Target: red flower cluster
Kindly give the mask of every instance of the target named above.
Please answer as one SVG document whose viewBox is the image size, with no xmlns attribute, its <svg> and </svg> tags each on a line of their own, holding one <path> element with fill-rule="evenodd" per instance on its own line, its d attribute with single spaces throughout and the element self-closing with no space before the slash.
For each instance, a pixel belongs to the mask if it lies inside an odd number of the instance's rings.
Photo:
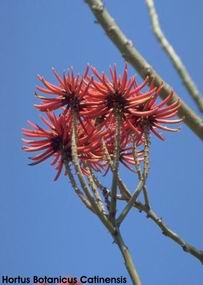
<svg viewBox="0 0 203 285">
<path fill-rule="evenodd" d="M 120 121 L 120 151 L 119 156 L 120 162 L 130 169 L 137 163 L 142 160 L 142 152 L 138 152 L 138 160 L 135 161 L 133 155 L 133 144 L 142 145 L 143 141 L 143 137 L 146 129 L 154 134 L 162 140 L 164 139 L 158 129 L 175 132 L 179 129 L 168 128 L 165 124 L 179 123 L 181 119 L 169 120 L 176 115 L 180 105 L 179 100 L 169 104 L 173 97 L 173 92 L 164 100 L 158 103 L 157 100 L 162 87 L 156 88 L 151 84 L 148 90 L 144 92 L 148 83 L 147 77 L 142 84 L 138 84 L 135 77 L 128 78 L 128 72 L 126 64 L 122 75 L 118 75 L 115 67 L 110 69 L 111 78 L 107 77 L 104 73 L 99 73 L 96 68 L 92 67 L 92 76 L 89 75 L 89 67 L 86 68 L 82 76 L 74 75 L 72 68 L 62 76 L 57 73 L 55 69 L 52 69 L 57 81 L 56 85 L 49 82 L 39 75 L 38 78 L 44 86 L 37 86 L 38 91 L 47 95 L 35 94 L 42 101 L 34 106 L 40 111 L 46 113 L 46 117 L 40 116 L 47 128 L 43 128 L 36 124 L 28 122 L 32 129 L 23 129 L 23 135 L 31 139 L 24 139 L 24 145 L 23 149 L 28 152 L 40 151 L 40 154 L 30 158 L 33 162 L 29 165 L 35 165 L 52 156 L 51 165 L 54 165 L 57 171 L 55 180 L 58 178 L 62 170 L 64 161 L 71 163 L 72 159 L 71 134 L 72 132 L 72 113 L 77 114 L 77 150 L 81 168 L 84 174 L 88 175 L 87 166 L 96 171 L 106 172 L 109 166 L 106 160 L 102 146 L 104 142 L 111 158 L 114 154 L 116 119 L 119 115 Z M 57 110 L 58 116 L 52 112 Z"/>
</svg>

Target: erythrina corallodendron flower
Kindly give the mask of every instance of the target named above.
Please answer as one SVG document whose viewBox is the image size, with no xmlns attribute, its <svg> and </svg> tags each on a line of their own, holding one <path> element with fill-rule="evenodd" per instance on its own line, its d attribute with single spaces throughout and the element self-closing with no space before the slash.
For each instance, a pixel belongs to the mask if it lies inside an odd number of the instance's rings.
<svg viewBox="0 0 203 285">
<path fill-rule="evenodd" d="M 72 162 L 71 134 L 71 118 L 70 114 L 56 116 L 53 112 L 47 112 L 47 118 L 41 115 L 41 119 L 49 129 L 45 129 L 34 123 L 30 121 L 27 122 L 33 129 L 23 129 L 23 135 L 33 139 L 23 139 L 24 144 L 23 149 L 28 152 L 33 152 L 40 151 L 41 153 L 35 156 L 30 158 L 33 162 L 28 165 L 35 165 L 40 163 L 49 158 L 49 157 L 53 157 L 51 165 L 55 166 L 57 172 L 56 176 L 54 180 L 57 180 L 62 170 L 64 162 Z M 101 139 L 99 139 L 103 131 L 99 131 L 93 127 L 93 125 L 89 122 L 84 122 L 83 126 L 78 125 L 78 141 L 77 148 L 82 170 L 84 174 L 88 174 L 82 164 L 87 165 L 96 171 L 100 171 L 104 168 L 104 164 L 102 162 Z"/>
<path fill-rule="evenodd" d="M 158 88 L 151 83 L 148 89 L 149 81 L 148 77 L 139 85 L 134 76 L 128 78 L 128 70 L 126 64 L 122 75 L 117 74 L 116 66 L 110 69 L 111 78 L 107 77 L 104 73 L 100 73 L 95 67 L 91 68 L 93 75 L 88 75 L 89 67 L 86 67 L 82 76 L 74 75 L 73 70 L 69 69 L 63 76 L 59 75 L 57 71 L 52 69 L 58 83 L 55 85 L 45 80 L 41 75 L 37 78 L 43 83 L 44 87 L 37 86 L 38 91 L 48 96 L 36 95 L 41 100 L 41 104 L 35 104 L 35 107 L 40 111 L 47 114 L 47 117 L 41 116 L 42 121 L 46 124 L 46 128 L 43 128 L 36 124 L 29 121 L 28 122 L 32 129 L 23 129 L 23 135 L 30 139 L 24 139 L 24 145 L 23 149 L 28 152 L 41 152 L 30 159 L 32 160 L 31 166 L 42 162 L 52 156 L 51 164 L 57 169 L 55 180 L 60 176 L 64 163 L 73 164 L 72 132 L 73 126 L 73 111 L 76 115 L 76 146 L 79 163 L 83 174 L 89 176 L 89 169 L 105 174 L 109 168 L 109 163 L 104 152 L 104 143 L 111 159 L 115 154 L 115 135 L 117 123 L 116 115 L 120 115 L 119 142 L 119 151 L 118 160 L 128 168 L 134 171 L 134 167 L 143 160 L 143 153 L 141 150 L 137 152 L 138 157 L 135 162 L 133 151 L 134 145 L 143 146 L 145 133 L 152 133 L 162 140 L 164 139 L 158 130 L 162 130 L 176 132 L 178 128 L 169 128 L 164 124 L 175 124 L 181 122 L 181 119 L 170 119 L 177 114 L 180 105 L 180 101 L 173 101 L 173 92 L 166 98 L 158 103 L 157 102 L 162 85 Z M 58 115 L 54 114 L 54 110 L 59 110 Z"/>
<path fill-rule="evenodd" d="M 87 98 L 87 104 L 89 108 L 84 114 L 91 117 L 99 116 L 105 118 L 108 123 L 115 115 L 115 113 L 119 113 L 124 120 L 128 114 L 137 114 L 136 106 L 138 106 L 148 101 L 151 97 L 155 95 L 157 88 L 154 88 L 146 92 L 140 92 L 146 86 L 148 82 L 148 77 L 142 84 L 138 85 L 136 84 L 136 80 L 134 76 L 128 79 L 128 72 L 126 64 L 122 76 L 117 75 L 116 67 L 110 68 L 111 80 L 103 73 L 99 73 L 95 67 L 92 67 L 92 70 L 97 79 L 93 81 L 89 89 L 89 95 Z"/>
<path fill-rule="evenodd" d="M 137 137 L 138 142 L 140 140 L 146 128 L 158 137 L 159 139 L 164 140 L 164 138 L 157 129 L 160 129 L 165 131 L 176 132 L 180 129 L 178 128 L 170 128 L 166 126 L 161 125 L 164 124 L 175 124 L 179 123 L 183 120 L 181 119 L 169 119 L 176 115 L 181 104 L 179 100 L 175 101 L 169 105 L 165 106 L 173 99 L 173 93 L 172 91 L 170 95 L 169 95 L 163 100 L 159 103 L 157 103 L 156 104 L 157 96 L 154 97 L 142 104 L 138 107 L 140 114 L 139 116 L 135 115 L 131 115 L 128 121 L 129 126 L 133 129 L 136 125 L 136 130 L 140 133 Z M 150 115 L 146 115 L 147 112 L 150 112 Z"/>
<path fill-rule="evenodd" d="M 57 173 L 55 177 L 55 181 L 58 178 L 62 170 L 63 164 L 63 158 L 64 152 L 67 161 L 71 160 L 70 125 L 70 121 L 63 115 L 57 117 L 54 113 L 47 113 L 47 118 L 41 116 L 42 121 L 43 121 L 49 129 L 44 129 L 38 125 L 30 121 L 27 122 L 33 129 L 23 129 L 23 133 L 24 137 L 33 138 L 29 140 L 27 139 L 23 139 L 24 144 L 23 150 L 30 152 L 42 151 L 42 153 L 30 158 L 33 162 L 28 165 L 35 165 L 45 160 L 50 157 L 53 157 L 51 164 L 55 166 Z"/>
<path fill-rule="evenodd" d="M 87 66 L 81 78 L 79 75 L 75 76 L 73 72 L 73 69 L 69 69 L 63 76 L 59 75 L 57 71 L 53 68 L 53 72 L 58 82 L 58 85 L 54 85 L 46 80 L 42 76 L 38 76 L 38 79 L 43 83 L 44 87 L 37 86 L 37 90 L 50 96 L 49 97 L 45 97 L 36 93 L 36 96 L 43 102 L 40 104 L 36 104 L 34 105 L 38 110 L 43 112 L 52 111 L 63 107 L 66 113 L 69 110 L 73 109 L 79 113 L 85 106 L 85 97 L 88 93 L 88 89 L 92 79 L 88 80 L 87 81 L 87 77 L 89 68 Z"/>
</svg>

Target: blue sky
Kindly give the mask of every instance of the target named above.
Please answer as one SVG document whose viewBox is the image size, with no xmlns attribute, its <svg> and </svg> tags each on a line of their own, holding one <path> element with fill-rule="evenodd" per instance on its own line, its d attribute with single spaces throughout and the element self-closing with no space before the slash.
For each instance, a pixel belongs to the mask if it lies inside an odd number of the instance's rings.
<svg viewBox="0 0 203 285">
<path fill-rule="evenodd" d="M 1 164 L 0 219 L 1 234 L 0 239 L 0 275 L 21 276 L 39 275 L 44 276 L 74 275 L 127 276 L 129 285 L 131 284 L 118 249 L 107 232 L 98 220 L 82 205 L 73 192 L 69 183 L 65 177 L 61 177 L 57 182 L 53 182 L 54 172 L 48 161 L 35 167 L 27 167 L 27 154 L 21 151 L 21 128 L 26 126 L 26 119 L 38 121 L 37 111 L 31 106 L 37 101 L 33 96 L 37 82 L 36 77 L 39 73 L 52 81 L 51 67 L 55 66 L 60 73 L 70 66 L 81 73 L 87 62 L 92 64 L 102 71 L 108 71 L 109 65 L 116 63 L 120 71 L 124 63 L 119 53 L 105 35 L 100 26 L 94 23 L 94 18 L 84 1 L 46 0 L 27 1 L 3 0 L 0 3 L 0 29 L 1 41 L 0 45 L 1 81 L 1 146 L 0 150 Z M 184 124 L 179 134 L 166 134 L 167 139 L 165 143 L 153 139 L 150 177 L 148 184 L 153 207 L 172 229 L 197 247 L 203 249 L 203 218 L 202 143 Z M 133 210 L 123 225 L 122 230 L 125 240 L 131 251 L 144 285 L 153 284 L 201 285 L 203 278 L 203 268 L 197 260 L 185 253 L 172 241 L 162 235 L 157 227 L 142 214 Z M 203 4 L 202 0 L 192 1 L 179 0 L 173 3 L 169 1 L 156 1 L 161 23 L 169 39 L 183 59 L 199 88 L 203 91 L 202 71 L 203 65 L 202 49 L 203 20 L 202 22 Z M 107 7 L 130 39 L 165 80 L 196 110 L 180 81 L 152 34 L 146 7 L 144 1 L 122 0 L 106 1 Z M 135 181 L 132 173 L 124 172 L 123 175 L 133 189 Z M 130 67 L 130 74 L 135 73 Z"/>
</svg>

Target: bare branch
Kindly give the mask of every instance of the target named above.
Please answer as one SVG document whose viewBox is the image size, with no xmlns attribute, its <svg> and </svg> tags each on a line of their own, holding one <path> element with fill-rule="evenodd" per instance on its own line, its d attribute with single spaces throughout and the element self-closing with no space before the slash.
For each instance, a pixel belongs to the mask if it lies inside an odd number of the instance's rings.
<svg viewBox="0 0 203 285">
<path fill-rule="evenodd" d="M 171 239 L 179 245 L 181 246 L 184 251 L 195 257 L 203 264 L 203 250 L 200 250 L 195 247 L 187 242 L 183 239 L 177 234 L 173 231 L 164 223 L 163 219 L 158 216 L 155 211 L 151 210 L 153 209 L 148 210 L 148 209 L 145 205 L 140 202 L 135 201 L 133 206 L 139 210 L 140 212 L 144 212 L 147 214 L 147 218 L 148 218 L 154 221 L 161 230 L 163 234 Z M 125 200 L 127 199 L 121 196 L 118 196 L 117 199 L 121 200 Z M 123 184 L 121 187 L 125 187 Z M 129 192 L 126 188 L 125 191 L 127 191 Z"/>
<path fill-rule="evenodd" d="M 173 47 L 168 40 L 165 35 L 160 25 L 158 15 L 154 4 L 154 0 L 146 0 L 146 2 L 148 9 L 152 25 L 152 29 L 161 46 L 162 46 L 175 68 L 181 79 L 188 92 L 194 100 L 198 107 L 201 112 L 203 112 L 203 98 L 194 82 L 191 77 L 187 69 L 184 65 L 181 59 L 177 54 Z"/>
<path fill-rule="evenodd" d="M 141 205 L 140 203 L 136 203 L 135 206 L 142 210 L 146 213 L 148 218 L 152 219 L 159 227 L 164 235 L 170 238 L 174 241 L 181 246 L 184 251 L 187 252 L 197 258 L 203 265 L 203 250 L 200 250 L 196 248 L 192 245 L 187 242 L 169 228 L 163 221 L 154 211 L 150 210 L 148 211 L 144 205 L 143 204 L 144 208 L 140 207 Z"/>
<path fill-rule="evenodd" d="M 101 0 L 84 0 L 89 6 L 96 18 L 107 34 L 108 36 L 120 51 L 124 59 L 128 62 L 135 68 L 142 78 L 146 78 L 147 75 L 153 80 L 155 86 L 160 86 L 163 80 L 143 57 L 135 48 L 132 43 L 125 35 L 121 30 L 102 3 Z M 203 141 L 203 120 L 199 117 L 193 111 L 183 100 L 178 114 L 180 117 L 184 117 L 184 121 L 191 130 Z M 165 83 L 160 93 L 162 98 L 166 98 L 170 94 L 172 89 L 169 85 Z M 178 100 L 180 98 L 174 93 L 174 100 Z"/>
</svg>

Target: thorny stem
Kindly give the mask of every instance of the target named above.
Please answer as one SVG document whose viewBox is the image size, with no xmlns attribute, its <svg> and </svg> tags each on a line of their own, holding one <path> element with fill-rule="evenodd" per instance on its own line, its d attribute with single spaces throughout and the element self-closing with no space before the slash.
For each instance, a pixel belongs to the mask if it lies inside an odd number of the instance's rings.
<svg viewBox="0 0 203 285">
<path fill-rule="evenodd" d="M 127 187 L 124 184 L 121 178 L 120 177 L 119 173 L 118 172 L 117 180 L 119 188 L 124 197 L 129 198 L 130 198 L 130 194 L 131 196 L 130 192 L 128 192 L 126 191 Z M 103 139 L 102 142 L 102 147 L 108 163 L 111 169 L 112 169 L 112 167 L 113 163 L 108 151 L 108 150 L 104 141 Z M 120 186 L 122 185 L 125 187 Z"/>
<path fill-rule="evenodd" d="M 106 214 L 105 208 L 103 202 L 97 189 L 98 186 L 97 185 L 95 182 L 92 171 L 87 165 L 86 167 L 87 171 L 88 169 L 89 175 L 87 175 L 87 178 L 89 182 L 89 184 L 91 188 L 95 199 L 97 204 L 98 204 L 99 210 L 104 214 Z"/>
<path fill-rule="evenodd" d="M 120 226 L 123 221 L 126 217 L 129 212 L 133 206 L 134 203 L 145 186 L 145 198 L 147 198 L 147 205 L 149 210 L 149 204 L 147 192 L 145 185 L 148 176 L 149 170 L 149 150 L 150 144 L 149 133 L 149 129 L 148 125 L 146 125 L 144 131 L 144 166 L 143 173 L 140 173 L 140 180 L 135 191 L 129 200 L 127 204 L 117 219 L 117 225 Z"/>
<path fill-rule="evenodd" d="M 120 233 L 116 225 L 114 228 L 108 217 L 100 210 L 98 205 L 97 203 L 91 195 L 83 177 L 83 176 L 79 163 L 77 152 L 76 131 L 76 127 L 77 119 L 76 114 L 73 110 L 72 115 L 72 139 L 71 144 L 73 160 L 73 163 L 75 167 L 78 178 L 84 191 L 86 195 L 97 215 L 108 230 L 111 234 L 113 238 L 118 246 L 122 254 L 125 261 L 125 266 L 129 273 L 131 278 L 134 285 L 141 285 L 141 282 L 139 276 L 133 263 L 132 257 L 131 256 L 127 247 L 124 243 Z"/>
<path fill-rule="evenodd" d="M 109 190 L 104 186 L 103 186 L 94 174 L 92 171 L 92 175 L 94 182 L 97 186 L 102 192 L 106 189 L 109 191 L 111 190 Z"/>
<path fill-rule="evenodd" d="M 111 195 L 110 210 L 109 217 L 113 224 L 115 224 L 116 211 L 117 205 L 117 197 L 116 199 L 117 193 L 117 185 L 118 169 L 119 165 L 120 147 L 120 137 L 121 121 L 121 117 L 118 111 L 115 115 L 116 123 L 115 132 L 114 151 L 112 169 L 112 173 L 113 175 L 112 180 Z"/>
<path fill-rule="evenodd" d="M 150 136 L 149 129 L 148 125 L 147 125 L 144 130 L 144 168 L 142 176 L 144 176 L 145 182 L 147 178 L 149 173 L 149 160 L 150 144 L 151 144 L 150 140 Z"/>
<path fill-rule="evenodd" d="M 130 275 L 132 281 L 134 285 L 141 285 L 141 282 L 138 273 L 134 264 L 133 263 L 132 258 L 129 251 L 127 247 L 124 243 L 119 231 L 119 225 L 116 220 L 116 231 L 114 235 L 112 235 L 120 250 L 123 256 L 125 262 L 125 266 Z M 118 173 L 117 174 L 117 182 L 120 190 L 123 196 L 127 198 L 131 197 L 131 195 L 122 181 Z M 102 144 L 103 150 L 109 165 L 112 170 L 113 166 L 113 163 L 111 158 L 108 152 L 108 150 L 104 141 L 105 140 L 102 140 Z M 105 190 L 111 197 L 112 192 L 105 188 Z M 118 199 L 118 195 L 117 194 L 116 199 Z"/>
<path fill-rule="evenodd" d="M 77 144 L 76 140 L 77 134 L 76 130 L 77 120 L 77 116 L 75 112 L 73 110 L 72 115 L 72 135 L 71 140 L 72 158 L 74 159 L 72 159 L 74 167 L 75 167 L 76 173 L 80 182 L 82 188 L 91 204 L 93 208 L 96 213 L 98 212 L 98 207 L 93 198 L 87 185 L 82 173 L 79 162 L 77 151 Z"/>
<path fill-rule="evenodd" d="M 84 204 L 85 204 L 86 207 L 90 209 L 94 214 L 95 212 L 92 206 L 88 200 L 85 196 L 83 192 L 81 191 L 80 190 L 78 187 L 74 177 L 71 171 L 70 165 L 69 165 L 68 161 L 64 160 L 63 160 L 65 168 L 66 173 L 68 176 L 71 184 L 76 193 Z"/>
<path fill-rule="evenodd" d="M 94 174 L 92 171 L 92 177 L 94 182 L 97 187 L 101 192 L 103 196 L 105 201 L 106 207 L 108 210 L 109 211 L 110 206 L 109 195 L 110 191 L 107 187 L 103 186 Z"/>
<path fill-rule="evenodd" d="M 115 21 L 104 6 L 101 0 L 85 0 L 91 10 L 95 16 L 97 20 L 105 31 L 108 36 L 115 45 L 120 51 L 124 59 L 128 62 L 135 68 L 142 78 L 146 78 L 146 76 L 154 80 L 154 86 L 159 86 L 162 84 L 163 80 L 150 65 L 138 51 L 133 45 L 133 44 L 125 35 L 121 30 Z M 178 114 L 181 118 L 184 117 L 184 121 L 191 130 L 203 141 L 203 121 L 186 103 L 182 101 Z M 165 83 L 160 92 L 160 97 L 165 98 L 170 94 L 172 89 L 169 85 Z M 178 95 L 174 93 L 174 99 L 175 101 L 179 99 Z"/>
<path fill-rule="evenodd" d="M 143 175 L 145 180 L 145 182 L 148 177 L 150 164 L 150 143 L 151 145 L 150 136 L 149 127 L 147 126 L 144 133 L 144 168 Z M 148 193 L 146 185 L 144 185 L 143 188 L 143 192 L 144 196 L 145 204 L 148 210 L 150 209 L 150 204 L 149 200 Z"/>
<path fill-rule="evenodd" d="M 194 100 L 198 107 L 201 112 L 203 112 L 203 98 L 194 82 L 191 77 L 189 73 L 183 63 L 181 59 L 177 54 L 173 47 L 168 40 L 165 35 L 160 26 L 158 15 L 154 4 L 154 0 L 146 0 L 146 3 L 149 11 L 149 15 L 151 19 L 152 27 L 152 29 L 159 42 L 165 51 L 167 55 L 171 61 L 180 77 L 188 92 Z"/>
<path fill-rule="evenodd" d="M 135 140 L 133 140 L 133 155 L 135 163 L 135 166 L 139 180 L 141 180 L 142 176 L 142 171 L 139 163 L 138 160 L 136 145 Z M 143 189 L 143 191 L 145 203 L 145 205 L 149 210 L 150 208 L 150 204 L 149 200 L 148 193 L 146 186 L 144 184 Z"/>
<path fill-rule="evenodd" d="M 127 198 L 125 199 L 130 199 L 131 195 L 131 194 L 127 189 L 127 188 L 124 183 L 120 177 L 119 172 L 117 175 L 117 181 L 121 194 L 122 192 L 123 197 Z M 103 150 L 109 165 L 112 170 L 113 161 L 112 163 L 112 161 L 107 148 L 105 143 L 103 139 L 102 142 L 102 144 Z"/>
<path fill-rule="evenodd" d="M 141 283 L 140 279 L 133 262 L 132 258 L 128 249 L 124 242 L 120 233 L 117 229 L 112 226 L 110 221 L 109 221 L 107 216 L 105 219 L 105 215 L 101 215 L 99 211 L 95 211 L 91 204 L 88 200 L 84 199 L 84 196 L 79 189 L 73 176 L 69 165 L 67 161 L 65 160 L 64 161 L 66 172 L 68 175 L 73 188 L 88 208 L 96 214 L 111 234 L 114 240 L 118 246 L 123 256 L 125 263 L 126 268 L 128 271 L 134 285 L 141 285 Z M 75 116 L 73 117 L 72 138 L 72 148 L 73 148 L 72 152 L 74 163 L 75 168 L 77 173 L 82 171 L 79 169 L 78 162 L 77 152 L 76 145 L 75 137 L 74 124 L 74 120 Z M 92 199 L 88 190 L 86 185 L 82 182 L 80 176 L 83 174 L 81 173 L 77 175 L 80 181 L 82 187 L 88 198 L 92 203 Z M 95 184 L 98 182 L 99 184 L 99 188 L 103 186 L 97 181 L 96 176 L 95 178 L 93 174 L 92 179 L 93 179 Z"/>
<path fill-rule="evenodd" d="M 102 147 L 108 163 L 112 171 L 113 171 L 113 163 L 107 148 L 105 143 L 103 139 L 102 140 Z"/>
<path fill-rule="evenodd" d="M 115 230 L 112 225 L 110 221 L 108 219 L 104 214 L 104 213 L 100 211 L 99 207 L 93 196 L 92 196 L 84 178 L 80 167 L 77 151 L 77 144 L 76 140 L 77 130 L 76 132 L 77 126 L 77 115 L 75 111 L 73 109 L 72 114 L 72 130 L 71 145 L 73 162 L 78 178 L 80 182 L 81 186 L 94 210 L 99 218 L 105 226 L 110 232 L 110 233 L 114 234 Z"/>
</svg>

